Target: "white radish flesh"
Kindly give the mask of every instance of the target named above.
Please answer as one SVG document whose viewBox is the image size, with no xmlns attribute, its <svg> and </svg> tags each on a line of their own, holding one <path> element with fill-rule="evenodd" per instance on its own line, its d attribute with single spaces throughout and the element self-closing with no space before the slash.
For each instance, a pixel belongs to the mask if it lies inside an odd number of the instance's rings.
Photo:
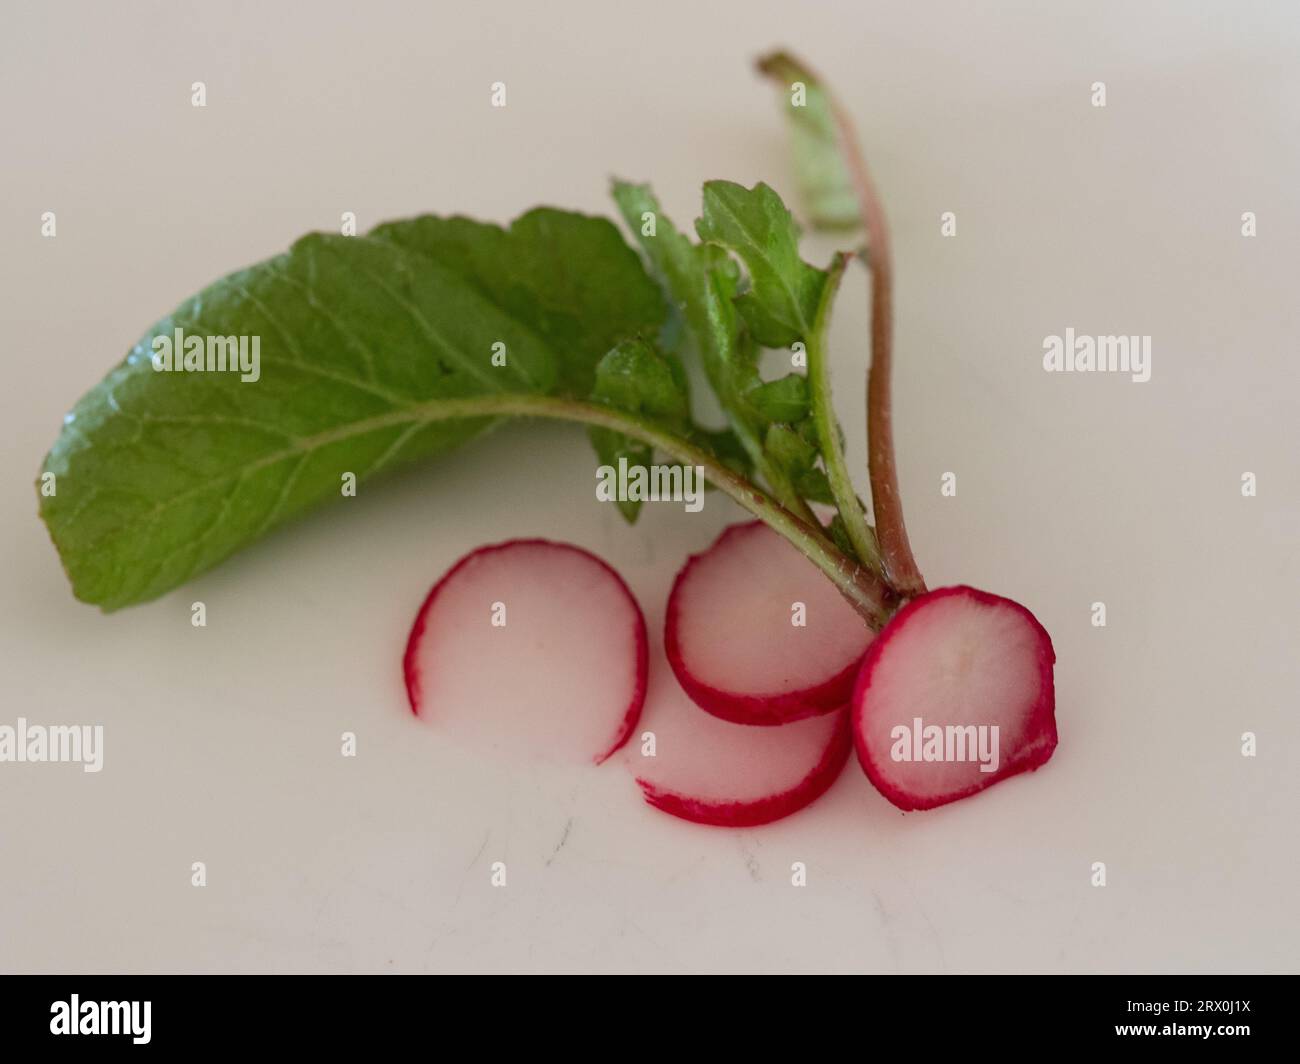
<svg viewBox="0 0 1300 1064">
<path fill-rule="evenodd" d="M 933 591 L 908 603 L 875 639 L 862 664 L 853 696 L 853 733 L 859 760 L 870 779 L 887 799 L 904 810 L 928 809 L 966 797 L 1010 776 L 1037 768 L 1050 758 L 1058 741 L 1054 713 L 1053 649 L 1048 633 L 1029 611 L 1013 601 L 960 585 Z"/>
<path fill-rule="evenodd" d="M 469 745 L 524 752 L 552 761 L 604 761 L 625 742 L 636 723 L 645 697 L 648 653 L 645 623 L 637 603 L 618 574 L 598 558 L 575 546 L 528 538 L 481 548 L 461 559 L 430 591 L 412 627 L 403 664 L 411 711 L 446 734 Z"/>
<path fill-rule="evenodd" d="M 835 710 L 847 703 L 859 663 L 872 637 L 870 629 L 829 580 L 787 541 L 759 521 L 728 527 L 709 549 L 690 558 L 677 577 L 667 607 L 664 648 L 681 685 L 700 707 L 722 719 L 745 724 L 782 724 Z"/>
</svg>

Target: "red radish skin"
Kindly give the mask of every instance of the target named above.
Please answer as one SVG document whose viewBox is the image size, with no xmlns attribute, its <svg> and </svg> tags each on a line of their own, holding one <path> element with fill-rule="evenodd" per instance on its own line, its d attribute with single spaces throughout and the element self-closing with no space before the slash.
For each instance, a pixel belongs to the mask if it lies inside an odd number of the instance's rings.
<svg viewBox="0 0 1300 1064">
<path fill-rule="evenodd" d="M 852 743 L 847 707 L 834 714 L 810 718 L 778 728 L 745 726 L 723 721 L 700 710 L 675 683 L 670 671 L 658 659 L 652 671 L 650 696 L 641 726 L 642 743 L 630 745 L 623 756 L 648 804 L 675 817 L 702 824 L 726 827 L 749 827 L 769 823 L 799 811 L 821 796 L 839 776 L 851 753 Z M 654 734 L 655 757 L 644 756 L 646 732 Z"/>
<path fill-rule="evenodd" d="M 411 712 L 454 734 L 482 739 L 486 728 L 497 727 L 487 742 L 517 748 L 555 760 L 593 760 L 599 765 L 622 747 L 637 724 L 646 696 L 648 668 L 648 634 L 639 605 L 618 573 L 596 556 L 576 546 L 539 539 L 517 539 L 476 549 L 457 562 L 429 591 L 412 625 L 402 663 Z M 505 604 L 505 626 L 492 627 L 493 605 Z M 491 719 L 503 710 L 506 719 Z"/>
<path fill-rule="evenodd" d="M 700 708 L 728 722 L 753 725 L 780 725 L 831 712 L 846 706 L 862 656 L 873 636 L 868 626 L 836 590 L 791 544 L 758 521 L 729 526 L 707 550 L 691 556 L 677 576 L 667 605 L 664 641 L 667 658 L 681 686 Z M 793 626 L 791 610 L 794 602 L 806 604 L 806 627 Z"/>
<path fill-rule="evenodd" d="M 851 706 L 854 741 L 858 757 L 869 779 L 890 802 L 904 811 L 929 809 L 968 797 L 1003 779 L 1038 768 L 1050 758 L 1057 744 L 1053 668 L 1055 656 L 1049 634 L 1028 609 L 1008 599 L 962 585 L 932 591 L 907 603 L 876 638 L 862 662 Z M 928 727 L 998 726 L 998 763 L 995 771 L 983 772 L 979 760 L 900 760 L 893 754 L 908 755 L 917 717 Z M 909 736 L 893 731 L 908 728 Z"/>
</svg>

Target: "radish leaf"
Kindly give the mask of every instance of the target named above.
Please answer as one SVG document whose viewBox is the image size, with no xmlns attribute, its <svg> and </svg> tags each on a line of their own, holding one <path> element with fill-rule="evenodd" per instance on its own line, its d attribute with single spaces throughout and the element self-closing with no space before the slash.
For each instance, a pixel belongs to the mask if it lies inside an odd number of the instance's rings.
<svg viewBox="0 0 1300 1064">
<path fill-rule="evenodd" d="M 853 230 L 860 226 L 859 206 L 839 142 L 833 105 L 826 91 L 814 75 L 791 57 L 779 51 L 759 61 L 759 69 L 776 83 L 782 98 L 782 107 L 788 118 L 796 180 L 812 225 L 819 229 Z"/>
<path fill-rule="evenodd" d="M 594 385 L 595 366 L 615 344 L 640 330 L 651 331 L 665 320 L 663 297 L 617 229 L 609 220 L 550 208 L 537 208 L 522 215 L 507 229 L 459 216 L 448 218 L 426 216 L 381 225 L 370 234 L 422 255 L 450 270 L 519 321 L 526 322 L 559 357 L 560 391 L 585 397 Z"/>
<path fill-rule="evenodd" d="M 690 436 L 689 407 L 682 367 L 676 360 L 657 351 L 645 340 L 635 339 L 621 343 L 608 352 L 596 367 L 596 382 L 592 398 L 659 424 L 680 436 Z M 620 458 L 626 459 L 628 467 L 648 467 L 653 460 L 653 448 L 644 442 L 606 428 L 591 427 L 588 434 L 602 463 L 617 467 Z M 635 521 L 642 504 L 639 500 L 619 499 L 616 504 L 629 523 Z"/>
<path fill-rule="evenodd" d="M 746 454 L 784 506 L 810 520 L 810 512 L 779 467 L 765 457 L 762 444 L 764 421 L 745 400 L 746 393 L 762 384 L 757 367 L 757 345 L 744 327 L 736 306 L 741 272 L 724 247 L 693 244 L 664 213 L 649 186 L 615 180 L 611 192 L 628 226 L 636 235 L 693 337 L 708 380 Z"/>
<path fill-rule="evenodd" d="M 765 437 L 765 448 L 774 461 L 778 463 L 803 496 L 813 502 L 831 504 L 835 502 L 825 472 L 816 466 L 819 455 L 816 447 L 808 442 L 800 433 L 783 424 L 772 424 Z"/>
<path fill-rule="evenodd" d="M 803 421 L 809 413 L 809 398 L 806 378 L 798 374 L 791 373 L 781 378 L 759 384 L 746 392 L 746 400 L 766 421 L 796 424 Z"/>
<path fill-rule="evenodd" d="M 826 273 L 804 262 L 799 255 L 797 225 L 775 191 L 762 182 L 749 189 L 728 181 L 710 181 L 704 185 L 704 212 L 696 227 L 701 239 L 725 246 L 740 258 L 749 274 L 751 288 L 737 299 L 737 306 L 755 339 L 764 347 L 781 348 L 806 339 L 814 321 Z"/>
<path fill-rule="evenodd" d="M 496 417 L 426 417 L 425 404 L 480 396 L 574 394 L 573 387 L 594 382 L 596 361 L 618 338 L 658 328 L 666 312 L 658 289 L 609 221 L 543 209 L 524 216 L 509 230 L 461 219 L 422 219 L 383 227 L 374 238 L 309 234 L 284 254 L 215 282 L 151 328 L 120 365 L 74 407 L 45 462 L 44 472 L 55 474 L 56 494 L 41 494 L 41 512 L 78 597 L 109 610 L 158 597 L 311 506 L 390 468 L 448 450 L 491 428 Z M 190 337 L 257 337 L 261 348 L 258 380 L 242 381 L 236 371 L 156 372 L 151 361 L 153 338 L 173 336 L 177 328 Z"/>
</svg>

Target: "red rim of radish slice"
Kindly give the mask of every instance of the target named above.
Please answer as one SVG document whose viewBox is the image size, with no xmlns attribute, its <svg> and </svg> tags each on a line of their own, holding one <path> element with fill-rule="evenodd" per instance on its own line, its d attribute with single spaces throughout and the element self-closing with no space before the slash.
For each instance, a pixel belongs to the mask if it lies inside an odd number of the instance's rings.
<svg viewBox="0 0 1300 1064">
<path fill-rule="evenodd" d="M 904 811 L 932 809 L 970 796 L 1004 779 L 1038 768 L 1050 759 L 1057 744 L 1053 666 L 1056 659 L 1050 635 L 1030 610 L 1012 600 L 962 584 L 931 591 L 908 602 L 876 637 L 863 660 L 854 689 L 850 710 L 853 740 L 858 758 L 868 778 L 887 800 Z M 865 718 L 869 710 L 867 695 L 875 672 L 899 636 L 928 607 L 950 597 L 963 597 L 987 607 L 1012 610 L 1027 623 L 1035 641 L 1035 663 L 1039 686 L 1034 700 L 1022 713 L 1021 741 L 1002 759 L 999 769 L 968 786 L 936 795 L 920 796 L 903 789 L 876 759 L 869 748 Z"/>
<path fill-rule="evenodd" d="M 805 808 L 826 792 L 839 776 L 850 756 L 853 746 L 849 715 L 846 707 L 841 712 L 819 759 L 802 779 L 787 789 L 752 800 L 738 801 L 699 798 L 657 785 L 648 779 L 638 776 L 636 780 L 648 804 L 678 818 L 706 825 L 737 828 L 758 826 L 779 820 Z M 800 721 L 790 726 L 809 726 L 812 721 Z M 746 725 L 730 725 L 744 730 Z"/>
<path fill-rule="evenodd" d="M 863 657 L 860 652 L 832 675 L 804 688 L 766 693 L 748 693 L 727 690 L 698 676 L 699 669 L 692 669 L 681 635 L 685 598 L 691 579 L 723 548 L 738 537 L 760 531 L 773 535 L 800 565 L 806 566 L 810 585 L 820 590 L 824 583 L 829 591 L 831 585 L 793 548 L 759 521 L 732 524 L 705 550 L 691 555 L 676 577 L 667 604 L 664 631 L 664 645 L 667 658 L 681 686 L 698 706 L 710 714 L 733 723 L 749 725 L 777 726 L 832 712 L 846 706 Z M 871 641 L 872 633 L 845 602 L 844 608 L 852 623 L 863 623 L 863 652 Z M 753 573 L 754 580 L 763 580 L 765 573 Z M 836 607 L 843 601 L 832 590 Z M 729 632 L 724 638 L 738 638 Z"/>
<path fill-rule="evenodd" d="M 523 548 L 544 548 L 570 553 L 597 567 L 626 600 L 633 618 L 634 649 L 633 682 L 631 692 L 613 740 L 594 757 L 595 764 L 601 764 L 623 746 L 637 724 L 645 699 L 648 682 L 648 636 L 643 614 L 637 601 L 620 574 L 599 557 L 575 545 L 539 538 L 519 538 L 478 548 L 468 553 L 453 565 L 431 588 L 419 609 L 410 631 L 403 657 L 403 675 L 411 712 L 417 717 L 422 717 L 420 709 L 424 693 L 424 683 L 419 661 L 419 651 L 427 630 L 429 618 L 442 595 L 469 566 L 486 556 Z M 545 682 L 546 677 L 539 677 L 539 682 Z"/>
</svg>

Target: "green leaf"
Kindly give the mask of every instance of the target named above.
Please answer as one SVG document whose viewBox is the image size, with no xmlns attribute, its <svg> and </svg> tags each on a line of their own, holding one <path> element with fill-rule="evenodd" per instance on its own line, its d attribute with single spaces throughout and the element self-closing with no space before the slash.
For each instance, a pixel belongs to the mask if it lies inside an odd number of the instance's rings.
<svg viewBox="0 0 1300 1064">
<path fill-rule="evenodd" d="M 856 550 L 841 514 L 837 512 L 832 516 L 828 529 L 832 541 L 840 551 L 848 557 L 856 557 Z"/>
<path fill-rule="evenodd" d="M 689 422 L 689 409 L 684 384 L 684 373 L 677 361 L 656 350 L 649 342 L 639 339 L 632 339 L 621 343 L 608 352 L 596 367 L 596 381 L 592 397 L 629 413 L 640 414 L 681 434 Z"/>
<path fill-rule="evenodd" d="M 215 282 L 151 328 L 121 364 L 75 406 L 43 467 L 55 475 L 56 495 L 41 495 L 41 512 L 78 597 L 108 610 L 156 598 L 315 504 L 340 496 L 348 473 L 361 485 L 377 473 L 454 448 L 495 425 L 493 417 L 435 418 L 424 411 L 430 403 L 506 394 L 541 395 L 567 391 L 584 378 L 594 383 L 596 362 L 617 332 L 657 329 L 665 312 L 657 289 L 609 223 L 555 211 L 531 212 L 508 231 L 459 219 L 394 223 L 373 238 L 309 234 L 288 252 Z M 190 337 L 257 337 L 260 377 L 247 383 L 232 371 L 155 372 L 151 342 L 180 328 Z M 504 345 L 504 365 L 492 363 L 495 344 Z"/>
<path fill-rule="evenodd" d="M 729 429 L 717 430 L 707 430 L 696 427 L 692 435 L 691 440 L 713 456 L 726 467 L 746 478 L 753 476 L 753 463 L 748 452 L 735 432 Z M 711 489 L 712 485 L 706 484 L 706 489 Z"/>
<path fill-rule="evenodd" d="M 757 368 L 758 351 L 753 338 L 743 327 L 737 308 L 737 296 L 741 278 L 738 266 L 722 246 L 697 245 L 681 233 L 664 213 L 648 185 L 638 185 L 616 180 L 612 186 L 612 195 L 667 290 L 673 304 L 695 339 L 705 374 L 751 464 L 759 470 L 781 503 L 803 516 L 808 512 L 792 487 L 762 452 L 762 422 L 744 400 L 745 392 L 761 383 Z"/>
<path fill-rule="evenodd" d="M 811 329 L 827 274 L 805 262 L 799 257 L 797 224 L 775 191 L 762 182 L 749 189 L 728 181 L 710 181 L 704 185 L 704 212 L 696 227 L 701 238 L 729 249 L 741 259 L 750 277 L 750 289 L 736 301 L 739 310 L 758 343 L 767 348 L 782 348 L 804 339 Z"/>
<path fill-rule="evenodd" d="M 788 119 L 796 181 L 811 224 L 818 229 L 851 230 L 860 226 L 859 208 L 850 175 L 840 148 L 833 106 L 828 93 L 812 73 L 784 53 L 775 53 L 760 61 L 759 68 L 775 82 L 781 95 L 782 108 Z"/>
<path fill-rule="evenodd" d="M 630 414 L 639 415 L 681 436 L 690 435 L 689 405 L 683 371 L 678 361 L 657 351 L 646 340 L 634 339 L 621 343 L 608 352 L 596 367 L 596 382 L 591 398 Z M 591 427 L 588 434 L 601 462 L 617 468 L 620 459 L 625 459 L 629 467 L 650 465 L 654 457 L 651 447 L 626 435 L 606 428 Z M 620 511 L 630 524 L 635 521 L 641 506 L 640 500 L 617 500 Z"/>
<path fill-rule="evenodd" d="M 595 366 L 614 344 L 639 332 L 652 332 L 664 323 L 666 312 L 661 291 L 610 220 L 544 207 L 527 211 L 506 229 L 464 217 L 425 216 L 378 226 L 370 235 L 424 256 L 453 272 L 516 319 L 527 322 L 559 358 L 559 391 L 575 396 L 588 396 L 594 383 Z"/>
<path fill-rule="evenodd" d="M 816 465 L 819 455 L 817 448 L 807 442 L 797 430 L 785 424 L 773 424 L 768 428 L 765 438 L 765 451 L 782 470 L 803 497 L 814 502 L 831 504 L 835 501 L 825 472 Z"/>
<path fill-rule="evenodd" d="M 794 424 L 802 423 L 809 413 L 810 405 L 806 378 L 799 374 L 791 373 L 779 379 L 759 384 L 746 392 L 746 401 L 768 422 L 779 422 Z"/>
<path fill-rule="evenodd" d="M 739 343 L 740 323 L 732 298 L 740 278 L 735 263 L 724 253 L 697 245 L 679 231 L 663 211 L 649 186 L 614 180 L 611 192 L 630 229 L 637 235 L 641 245 L 697 343 L 707 377 L 724 406 L 738 391 L 735 381 L 752 373 Z"/>
</svg>

